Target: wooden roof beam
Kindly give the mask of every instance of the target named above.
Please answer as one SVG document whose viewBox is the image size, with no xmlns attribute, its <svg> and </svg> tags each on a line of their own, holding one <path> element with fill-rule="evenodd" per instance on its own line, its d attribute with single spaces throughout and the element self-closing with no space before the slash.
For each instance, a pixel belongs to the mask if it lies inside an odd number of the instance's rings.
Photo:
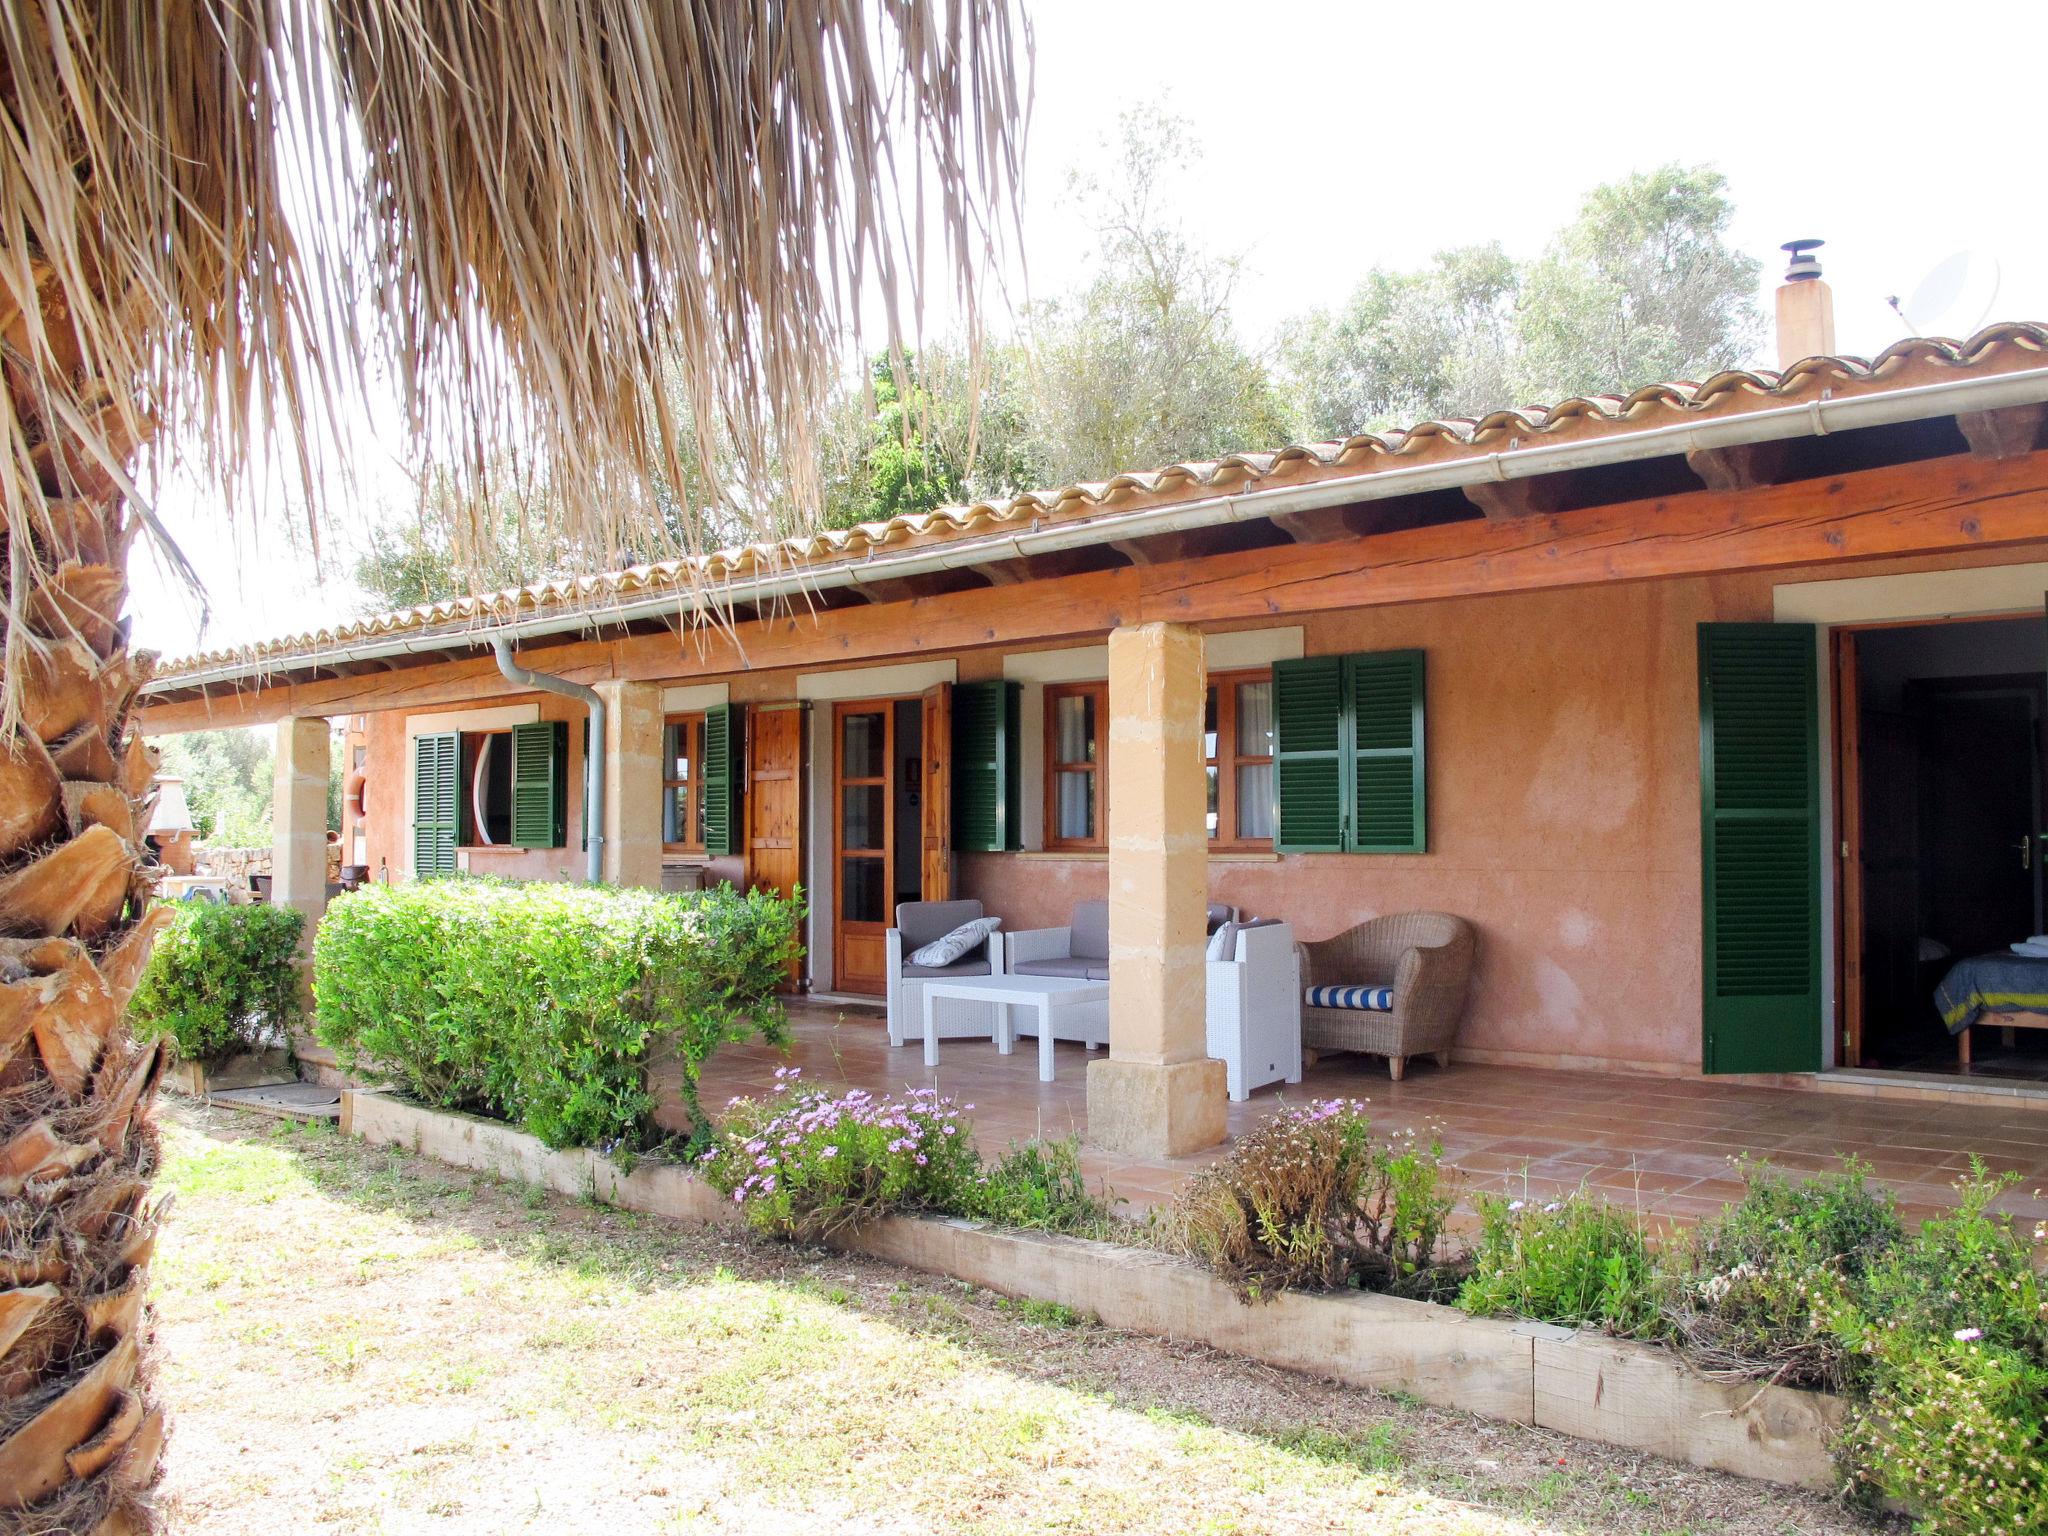
<svg viewBox="0 0 2048 1536">
<path fill-rule="evenodd" d="M 1464 495 L 1491 521 L 1504 521 L 1551 514 L 1563 510 L 1566 504 L 1566 486 L 1571 477 L 1568 473 L 1552 473 L 1499 481 L 1476 483 L 1462 487 Z"/>
<path fill-rule="evenodd" d="M 1308 509 L 1274 514 L 1270 521 L 1297 544 L 1312 545 L 1336 542 L 1361 536 L 1367 531 L 1365 520 L 1369 509 L 1360 505 Z"/>
<path fill-rule="evenodd" d="M 2048 423 L 2048 404 L 2035 403 L 1959 414 L 1956 421 L 1972 452 L 1978 458 L 1994 460 L 2012 458 L 2031 452 L 2042 443 L 2044 421 Z"/>
<path fill-rule="evenodd" d="M 1788 458 L 1788 443 L 1784 441 L 1763 441 L 1687 451 L 1686 464 L 1710 491 L 1742 492 L 1780 483 L 1784 477 Z"/>
</svg>

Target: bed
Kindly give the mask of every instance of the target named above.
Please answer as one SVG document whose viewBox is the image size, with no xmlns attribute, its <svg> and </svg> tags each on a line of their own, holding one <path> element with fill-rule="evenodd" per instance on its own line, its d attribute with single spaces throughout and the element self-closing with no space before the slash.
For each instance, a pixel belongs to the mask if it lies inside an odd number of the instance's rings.
<svg viewBox="0 0 2048 1536">
<path fill-rule="evenodd" d="M 1958 1043 L 1958 1069 L 1967 1074 L 1971 1069 L 1970 1030 L 1987 1024 L 2008 1032 L 2020 1028 L 2048 1029 L 2048 959 L 2003 952 L 1965 958 L 1951 967 L 1935 990 L 1935 1003 L 1943 1021 Z"/>
</svg>

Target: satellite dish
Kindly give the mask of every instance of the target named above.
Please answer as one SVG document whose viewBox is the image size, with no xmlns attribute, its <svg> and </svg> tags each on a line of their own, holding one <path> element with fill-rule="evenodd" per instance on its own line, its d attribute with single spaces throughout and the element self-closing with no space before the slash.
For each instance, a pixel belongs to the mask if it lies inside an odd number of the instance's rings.
<svg viewBox="0 0 2048 1536">
<path fill-rule="evenodd" d="M 1927 274 L 1901 308 L 1901 313 L 1916 335 L 1965 338 L 1974 333 L 1990 315 L 2001 284 L 2001 268 L 1995 257 L 1975 251 L 1960 251 L 1944 259 Z"/>
</svg>

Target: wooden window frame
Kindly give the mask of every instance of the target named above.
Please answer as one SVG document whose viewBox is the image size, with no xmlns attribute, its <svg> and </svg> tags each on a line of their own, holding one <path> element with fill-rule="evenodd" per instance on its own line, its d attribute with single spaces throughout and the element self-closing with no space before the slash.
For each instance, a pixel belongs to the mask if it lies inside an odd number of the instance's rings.
<svg viewBox="0 0 2048 1536">
<path fill-rule="evenodd" d="M 1044 847 L 1047 851 L 1106 852 L 1110 786 L 1107 770 L 1109 705 L 1107 680 L 1048 684 L 1044 690 Z M 1058 788 L 1061 772 L 1088 772 L 1094 776 L 1096 822 L 1094 838 L 1083 839 L 1063 838 L 1058 833 Z M 1070 697 L 1092 697 L 1095 701 L 1095 760 L 1065 763 L 1058 758 L 1058 700 Z"/>
<path fill-rule="evenodd" d="M 666 833 L 666 812 L 670 791 L 680 789 L 685 792 L 683 813 L 679 823 L 686 832 L 704 823 L 701 809 L 705 790 L 704 769 L 705 711 L 692 711 L 663 716 L 662 794 L 658 814 L 663 817 Z M 672 777 L 675 757 L 669 750 L 669 731 L 678 725 L 692 728 L 689 757 L 693 770 L 689 778 Z M 664 835 L 663 853 L 709 857 L 704 840 L 668 841 Z"/>
<path fill-rule="evenodd" d="M 1237 750 L 1237 687 L 1249 683 L 1273 684 L 1270 666 L 1212 673 L 1207 681 L 1217 700 L 1216 754 L 1204 756 L 1205 769 L 1216 768 L 1218 781 L 1217 834 L 1208 841 L 1210 850 L 1223 852 L 1272 851 L 1277 833 L 1277 813 L 1274 835 L 1263 838 L 1241 836 L 1237 831 L 1237 770 L 1243 766 L 1273 765 L 1274 754 L 1240 754 Z"/>
</svg>

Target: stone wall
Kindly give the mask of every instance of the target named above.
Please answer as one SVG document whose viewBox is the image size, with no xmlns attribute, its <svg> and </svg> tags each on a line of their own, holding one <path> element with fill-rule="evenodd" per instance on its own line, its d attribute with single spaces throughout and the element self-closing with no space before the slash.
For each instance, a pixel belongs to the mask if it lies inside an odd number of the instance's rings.
<svg viewBox="0 0 2048 1536">
<path fill-rule="evenodd" d="M 199 843 L 196 848 L 196 872 L 221 878 L 234 887 L 246 888 L 249 875 L 268 875 L 272 873 L 273 850 L 269 845 L 253 848 L 232 848 Z M 330 840 L 327 849 L 327 883 L 338 882 L 342 855 L 341 844 Z"/>
</svg>

